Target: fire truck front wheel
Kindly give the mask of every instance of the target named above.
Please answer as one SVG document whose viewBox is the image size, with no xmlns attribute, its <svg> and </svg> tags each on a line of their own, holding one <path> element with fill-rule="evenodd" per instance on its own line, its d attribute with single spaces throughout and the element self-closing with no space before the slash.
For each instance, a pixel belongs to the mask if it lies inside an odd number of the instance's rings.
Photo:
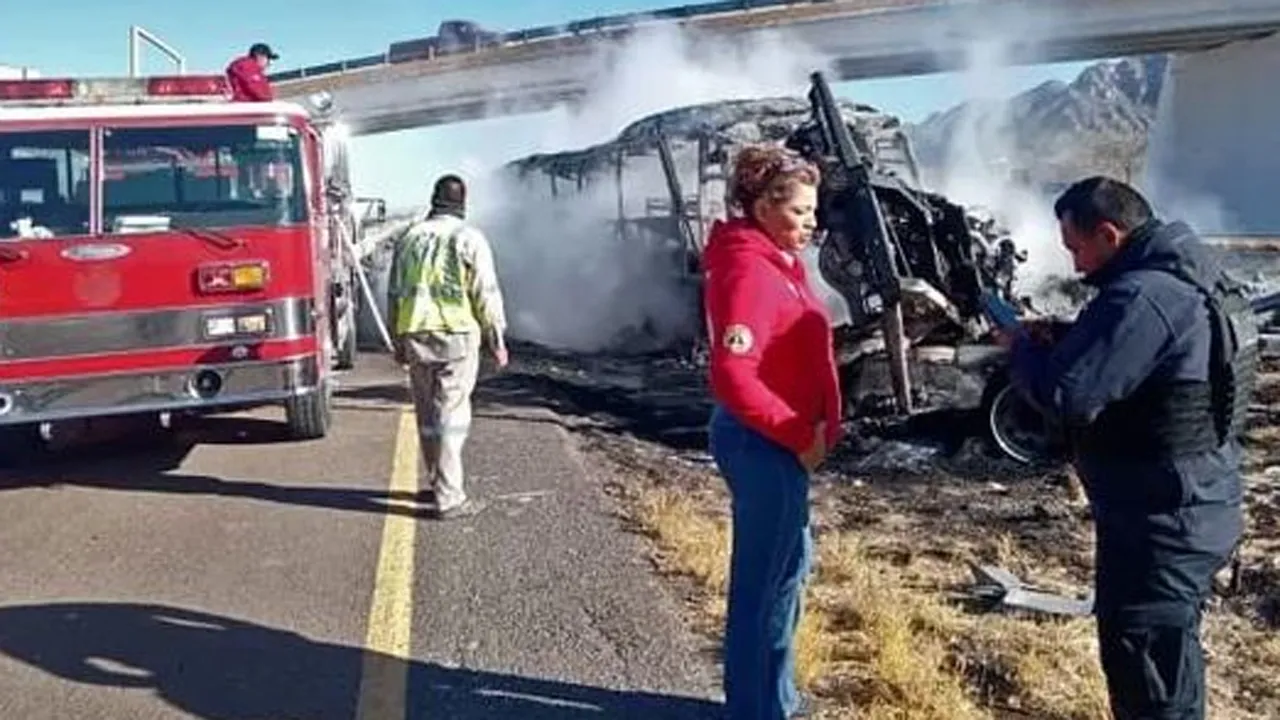
<svg viewBox="0 0 1280 720">
<path fill-rule="evenodd" d="M 285 404 L 286 420 L 290 436 L 296 440 L 306 440 L 319 439 L 326 436 L 331 422 L 331 390 L 328 381 L 322 381 L 321 388 L 315 392 L 290 398 Z"/>
</svg>

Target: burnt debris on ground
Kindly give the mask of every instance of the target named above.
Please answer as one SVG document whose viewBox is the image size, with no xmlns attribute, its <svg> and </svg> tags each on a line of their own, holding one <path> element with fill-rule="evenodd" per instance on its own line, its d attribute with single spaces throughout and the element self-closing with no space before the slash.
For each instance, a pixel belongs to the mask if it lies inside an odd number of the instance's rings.
<svg viewBox="0 0 1280 720">
<path fill-rule="evenodd" d="M 857 416 L 847 422 L 847 436 L 814 479 L 818 494 L 841 530 L 890 528 L 908 535 L 943 537 L 981 547 L 997 534 L 1054 566 L 1078 583 L 1087 583 L 1090 571 L 1089 514 L 1074 474 L 1066 465 L 1031 466 L 1007 459 L 989 445 L 978 410 L 949 409 L 903 418 Z M 704 364 L 676 353 L 582 355 L 517 342 L 512 347 L 512 366 L 482 383 L 476 401 L 540 407 L 553 411 L 588 440 L 588 446 L 629 464 L 659 472 L 715 472 L 706 450 L 706 424 L 712 408 Z M 1238 566 L 1221 588 L 1236 602 L 1254 607 L 1250 615 L 1272 623 L 1280 619 L 1280 565 L 1266 559 L 1280 554 L 1280 432 L 1260 415 L 1249 442 L 1248 483 L 1251 531 Z M 1271 367 L 1259 392 L 1259 404 L 1271 408 L 1280 397 L 1280 368 Z M 1035 572 L 1044 568 L 1010 567 L 1013 572 Z"/>
<path fill-rule="evenodd" d="M 622 434 L 684 450 L 706 448 L 705 426 L 712 407 L 701 376 L 702 372 L 694 361 L 673 353 L 629 354 L 582 354 L 553 350 L 517 341 L 510 346 L 512 362 L 506 371 L 485 380 L 477 391 L 477 402 L 516 406 L 532 406 L 550 409 L 560 416 L 596 430 Z"/>
<path fill-rule="evenodd" d="M 546 408 L 595 430 L 661 444 L 683 453 L 703 453 L 707 446 L 706 426 L 713 408 L 704 363 L 688 355 L 673 352 L 638 354 L 609 353 L 585 354 L 553 350 L 518 341 L 511 346 L 513 362 L 505 372 L 487 379 L 478 391 L 478 401 Z M 891 413 L 857 415 L 846 423 L 847 439 L 835 451 L 828 466 L 838 471 L 926 473 L 936 470 L 939 464 L 966 476 L 1015 478 L 1042 471 L 1004 458 L 987 442 L 980 408 L 959 408 L 943 405 L 941 409 L 901 418 Z"/>
</svg>

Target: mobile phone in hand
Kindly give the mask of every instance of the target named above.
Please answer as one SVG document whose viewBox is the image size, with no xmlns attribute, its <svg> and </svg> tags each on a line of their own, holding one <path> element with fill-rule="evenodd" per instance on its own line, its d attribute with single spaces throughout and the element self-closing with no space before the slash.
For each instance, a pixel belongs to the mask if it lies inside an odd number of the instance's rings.
<svg viewBox="0 0 1280 720">
<path fill-rule="evenodd" d="M 1016 329 L 1021 325 L 1017 310 L 990 290 L 984 290 L 980 295 L 980 304 L 985 315 L 1001 330 L 1008 331 Z"/>
</svg>

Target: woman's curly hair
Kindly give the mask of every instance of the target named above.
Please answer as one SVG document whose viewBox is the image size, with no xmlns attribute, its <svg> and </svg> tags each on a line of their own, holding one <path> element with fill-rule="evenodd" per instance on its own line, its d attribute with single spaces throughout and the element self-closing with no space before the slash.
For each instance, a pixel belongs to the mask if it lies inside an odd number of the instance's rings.
<svg viewBox="0 0 1280 720">
<path fill-rule="evenodd" d="M 820 172 L 817 166 L 806 160 L 798 153 L 779 145 L 767 144 L 756 144 L 743 147 L 736 156 L 729 191 L 729 201 L 747 215 L 758 198 L 765 197 L 778 202 L 789 198 L 792 182 L 816 186 L 820 183 Z"/>
</svg>

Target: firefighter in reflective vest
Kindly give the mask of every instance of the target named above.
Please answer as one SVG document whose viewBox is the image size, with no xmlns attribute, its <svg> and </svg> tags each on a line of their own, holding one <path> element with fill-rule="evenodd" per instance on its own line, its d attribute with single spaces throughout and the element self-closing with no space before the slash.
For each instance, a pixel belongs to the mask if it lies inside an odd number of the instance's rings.
<svg viewBox="0 0 1280 720">
<path fill-rule="evenodd" d="M 498 367 L 505 367 L 508 357 L 504 340 L 505 320 L 502 295 L 490 246 L 482 233 L 465 222 L 466 186 L 458 176 L 445 175 L 435 183 L 429 212 L 414 222 L 396 241 L 388 291 L 389 324 L 395 337 L 397 361 L 408 368 L 423 457 L 430 480 L 422 486 L 434 489 L 437 516 L 441 519 L 474 515 L 484 504 L 466 494 L 461 456 L 471 420 L 471 395 L 477 380 L 482 345 L 491 353 Z"/>
<path fill-rule="evenodd" d="M 1225 566 L 1243 534 L 1241 435 L 1255 381 L 1259 353 L 1257 324 L 1243 287 L 1219 268 L 1212 251 L 1186 224 L 1156 220 L 1147 201 L 1132 186 L 1095 176 L 1066 189 L 1055 205 L 1063 240 L 1077 268 L 1098 292 L 1061 339 L 1048 342 L 1033 331 L 1003 337 L 1011 352 L 1010 372 L 1015 385 L 1064 429 L 1092 506 L 1096 545 L 1095 608 L 1101 659 L 1114 716 L 1120 720 L 1198 720 L 1205 717 L 1205 667 L 1199 634 L 1201 618 L 1216 572 Z"/>
</svg>

